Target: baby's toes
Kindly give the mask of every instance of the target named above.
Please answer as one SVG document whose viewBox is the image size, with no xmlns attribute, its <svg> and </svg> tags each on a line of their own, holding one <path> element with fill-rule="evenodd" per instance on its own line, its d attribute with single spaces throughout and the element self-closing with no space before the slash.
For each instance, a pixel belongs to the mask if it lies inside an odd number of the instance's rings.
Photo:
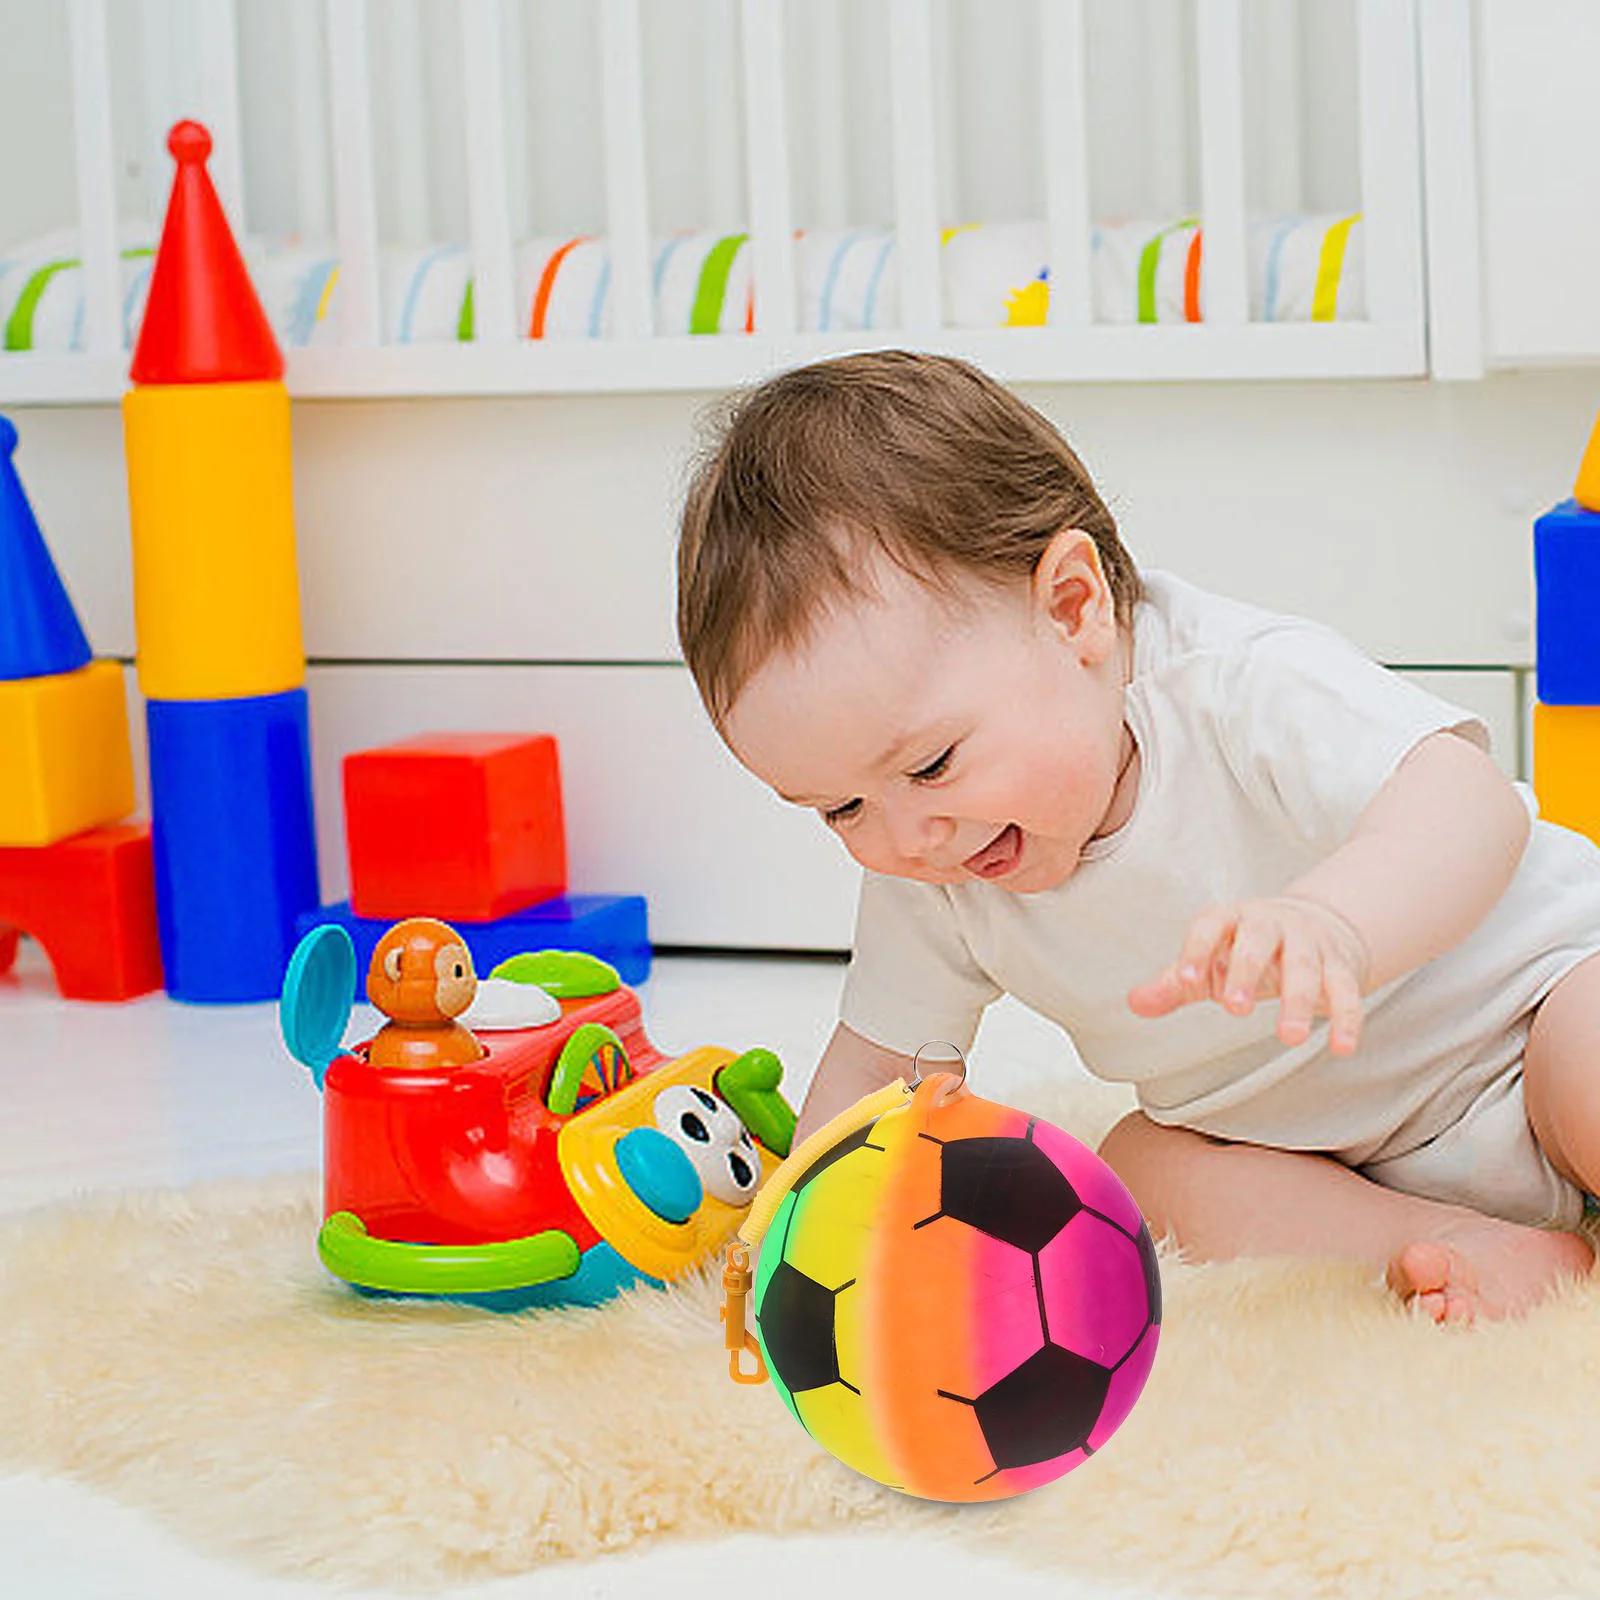
<svg viewBox="0 0 1600 1600">
<path fill-rule="evenodd" d="M 1442 1290 L 1430 1290 L 1416 1293 L 1410 1297 L 1408 1304 L 1415 1310 L 1425 1314 L 1436 1323 L 1443 1323 L 1447 1320 L 1450 1304 L 1449 1296 Z"/>
<path fill-rule="evenodd" d="M 1391 1290 L 1406 1301 L 1422 1297 L 1432 1297 L 1441 1303 L 1452 1282 L 1452 1253 L 1447 1247 L 1431 1241 L 1417 1241 L 1404 1246 L 1390 1262 L 1387 1272 L 1387 1281 Z"/>
</svg>

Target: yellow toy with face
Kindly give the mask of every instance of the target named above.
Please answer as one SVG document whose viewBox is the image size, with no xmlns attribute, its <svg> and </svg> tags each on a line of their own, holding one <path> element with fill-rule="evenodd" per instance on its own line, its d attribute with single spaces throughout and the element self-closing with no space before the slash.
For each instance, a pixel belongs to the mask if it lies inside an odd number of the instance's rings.
<svg viewBox="0 0 1600 1600">
<path fill-rule="evenodd" d="M 747 1067 L 756 1051 L 739 1058 L 726 1049 L 705 1046 L 648 1071 L 573 1117 L 558 1134 L 557 1159 L 574 1198 L 599 1235 L 641 1273 L 669 1281 L 714 1253 L 737 1231 L 762 1183 L 779 1164 L 781 1156 L 752 1135 L 749 1123 L 766 1126 L 752 1107 L 777 1100 L 777 1077 L 770 1069 L 754 1083 Z M 718 1089 L 724 1071 L 737 1061 L 738 1067 Z"/>
</svg>

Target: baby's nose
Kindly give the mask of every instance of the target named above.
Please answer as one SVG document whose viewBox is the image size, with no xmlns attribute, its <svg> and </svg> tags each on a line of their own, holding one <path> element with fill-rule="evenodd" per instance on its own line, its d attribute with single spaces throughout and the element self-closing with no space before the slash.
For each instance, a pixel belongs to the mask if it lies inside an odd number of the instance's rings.
<svg viewBox="0 0 1600 1600">
<path fill-rule="evenodd" d="M 889 818 L 891 837 L 897 851 L 906 858 L 924 858 L 941 850 L 953 836 L 956 827 L 952 819 L 935 813 L 908 808 Z"/>
</svg>

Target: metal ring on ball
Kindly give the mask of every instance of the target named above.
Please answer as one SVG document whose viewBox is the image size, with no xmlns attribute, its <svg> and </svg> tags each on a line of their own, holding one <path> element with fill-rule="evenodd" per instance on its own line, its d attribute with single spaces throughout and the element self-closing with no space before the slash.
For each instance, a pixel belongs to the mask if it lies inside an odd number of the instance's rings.
<svg viewBox="0 0 1600 1600">
<path fill-rule="evenodd" d="M 965 1054 L 960 1048 L 946 1041 L 928 1041 L 917 1050 L 913 1059 L 914 1073 L 911 1087 L 915 1089 L 925 1081 L 920 1069 L 920 1057 L 924 1051 L 935 1048 L 942 1048 L 952 1052 L 960 1064 L 959 1076 L 951 1070 L 942 1068 L 931 1076 L 950 1076 L 955 1078 L 954 1083 L 946 1087 L 939 1097 L 938 1104 L 945 1104 L 964 1089 L 968 1071 Z"/>
</svg>

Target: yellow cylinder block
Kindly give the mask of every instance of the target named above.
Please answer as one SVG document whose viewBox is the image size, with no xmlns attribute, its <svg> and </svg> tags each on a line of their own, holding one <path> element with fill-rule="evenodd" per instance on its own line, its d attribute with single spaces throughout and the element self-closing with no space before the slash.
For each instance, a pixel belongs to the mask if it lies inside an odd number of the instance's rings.
<svg viewBox="0 0 1600 1600">
<path fill-rule="evenodd" d="M 305 674 L 295 547 L 289 398 L 281 382 L 135 386 L 122 400 L 131 510 L 138 677 L 144 696 L 154 699 L 211 699 L 266 695 L 300 687 Z"/>
</svg>

